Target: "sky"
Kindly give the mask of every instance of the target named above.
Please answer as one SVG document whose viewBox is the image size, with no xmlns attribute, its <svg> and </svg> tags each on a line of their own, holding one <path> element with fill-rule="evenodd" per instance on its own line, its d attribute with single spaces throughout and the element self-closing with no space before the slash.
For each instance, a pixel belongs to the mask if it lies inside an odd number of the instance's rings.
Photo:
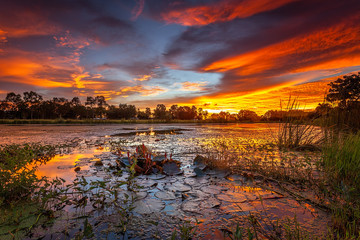
<svg viewBox="0 0 360 240">
<path fill-rule="evenodd" d="M 305 108 L 313 108 L 324 99 L 330 82 L 345 74 L 360 71 L 360 0 L 354 0 L 198 0 L 50 0 L 3 0 L 0 9 L 0 99 L 4 99 L 8 92 L 22 93 L 26 91 L 35 91 L 47 99 L 55 97 L 65 97 L 69 99 L 76 96 L 83 100 L 88 96 L 104 95 L 110 104 L 128 103 L 140 108 L 153 107 L 160 103 L 169 107 L 174 104 L 185 105 L 195 105 L 211 112 L 225 111 L 236 112 L 243 108 L 262 113 L 269 109 L 277 109 L 290 98 L 298 100 Z"/>
</svg>

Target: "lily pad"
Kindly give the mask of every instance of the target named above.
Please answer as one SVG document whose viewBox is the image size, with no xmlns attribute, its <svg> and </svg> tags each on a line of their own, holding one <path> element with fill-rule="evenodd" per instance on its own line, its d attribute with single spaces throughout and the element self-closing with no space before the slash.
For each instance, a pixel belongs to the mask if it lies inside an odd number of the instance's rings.
<svg viewBox="0 0 360 240">
<path fill-rule="evenodd" d="M 157 156 L 155 156 L 152 160 L 152 161 L 157 162 L 161 162 L 165 160 L 166 160 L 165 156 L 161 155 Z"/>
<path fill-rule="evenodd" d="M 163 166 L 163 170 L 164 174 L 169 175 L 177 175 L 182 174 L 182 170 L 181 172 L 180 168 L 176 162 L 165 162 Z"/>
<path fill-rule="evenodd" d="M 155 180 L 159 180 L 164 178 L 167 176 L 160 174 L 154 174 L 146 176 L 150 179 Z"/>
<path fill-rule="evenodd" d="M 201 177 L 206 175 L 204 171 L 202 171 L 204 170 L 198 167 L 196 167 L 195 166 L 194 171 L 197 177 Z"/>
<path fill-rule="evenodd" d="M 215 198 L 213 197 L 211 197 L 205 200 L 206 201 L 201 201 L 200 207 L 201 206 L 203 208 L 212 208 L 219 207 L 221 203 Z"/>
<path fill-rule="evenodd" d="M 159 191 L 155 193 L 155 197 L 156 197 L 162 200 L 175 200 L 176 198 L 175 194 L 172 192 L 166 191 L 168 192 L 161 191 Z"/>
<path fill-rule="evenodd" d="M 122 167 L 129 167 L 131 165 L 128 157 L 124 157 L 119 159 L 119 163 L 120 163 Z"/>
<path fill-rule="evenodd" d="M 200 214 L 201 212 L 200 203 L 202 202 L 198 201 L 188 201 L 184 203 L 183 202 L 182 207 L 181 205 L 183 211 L 194 213 Z"/>
<path fill-rule="evenodd" d="M 206 193 L 213 194 L 220 194 L 222 190 L 223 192 L 224 188 L 224 187 L 217 185 L 207 185 L 209 186 L 205 186 L 201 188 L 201 192 L 202 191 Z"/>
<path fill-rule="evenodd" d="M 143 199 L 145 200 L 140 200 L 135 202 L 134 205 L 135 208 L 134 209 L 135 212 L 141 214 L 150 214 L 152 213 L 161 211 L 165 207 L 165 203 L 158 199 Z"/>
<path fill-rule="evenodd" d="M 182 183 L 178 182 L 174 182 L 176 183 L 172 183 L 166 186 L 165 189 L 169 191 L 178 192 L 187 192 L 191 190 L 191 187 Z"/>
</svg>

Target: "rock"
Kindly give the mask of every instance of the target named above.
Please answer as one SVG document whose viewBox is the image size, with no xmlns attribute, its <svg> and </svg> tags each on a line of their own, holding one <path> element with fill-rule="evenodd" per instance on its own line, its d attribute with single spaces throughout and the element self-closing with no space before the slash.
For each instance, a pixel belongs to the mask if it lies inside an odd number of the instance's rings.
<svg viewBox="0 0 360 240">
<path fill-rule="evenodd" d="M 73 170 L 76 172 L 80 171 L 82 169 L 79 167 L 77 167 Z"/>
</svg>

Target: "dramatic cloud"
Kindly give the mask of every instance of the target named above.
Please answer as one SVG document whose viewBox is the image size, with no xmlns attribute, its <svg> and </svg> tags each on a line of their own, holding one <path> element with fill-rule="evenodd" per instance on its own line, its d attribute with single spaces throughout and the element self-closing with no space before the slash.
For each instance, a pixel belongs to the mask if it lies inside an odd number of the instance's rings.
<svg viewBox="0 0 360 240">
<path fill-rule="evenodd" d="M 185 0 L 174 1 L 162 0 L 85 1 L 79 0 L 57 0 L 49 1 L 5 0 L 0 9 L 0 100 L 9 91 L 20 92 L 34 90 L 48 98 L 55 96 L 80 97 L 103 95 L 114 105 L 119 101 L 152 107 L 159 103 L 170 104 L 198 104 L 206 109 L 235 111 L 241 108 L 252 108 L 259 112 L 278 107 L 280 99 L 286 99 L 290 94 L 305 103 L 307 107 L 315 107 L 323 98 L 329 81 L 341 75 L 360 70 L 360 2 L 356 0 L 339 1 L 335 0 L 211 0 L 207 1 Z"/>
<path fill-rule="evenodd" d="M 271 0 L 223 0 L 225 1 L 213 2 L 208 5 L 202 4 L 204 5 L 189 6 L 191 7 L 175 5 L 177 9 L 171 10 L 162 14 L 162 19 L 168 23 L 173 23 L 180 24 L 186 26 L 196 26 L 207 25 L 216 22 L 223 22 L 230 21 L 237 18 L 246 18 L 258 13 L 275 9 L 290 2 L 297 1 L 295 0 L 279 0 L 275 1 Z"/>
</svg>

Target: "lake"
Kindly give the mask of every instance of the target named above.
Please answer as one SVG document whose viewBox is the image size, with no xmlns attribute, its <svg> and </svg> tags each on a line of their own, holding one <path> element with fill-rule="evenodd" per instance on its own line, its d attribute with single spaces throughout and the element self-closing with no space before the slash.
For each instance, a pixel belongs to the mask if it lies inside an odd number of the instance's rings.
<svg viewBox="0 0 360 240">
<path fill-rule="evenodd" d="M 81 194 L 86 197 L 87 205 L 82 208 L 75 207 L 74 202 L 67 204 L 53 225 L 38 226 L 34 231 L 33 237 L 55 238 L 74 237 L 80 229 L 84 230 L 84 218 L 88 219 L 95 233 L 94 238 L 116 239 L 120 238 L 145 239 L 169 239 L 178 226 L 196 227 L 196 239 L 224 239 L 224 232 L 235 229 L 237 225 L 248 226 L 250 214 L 258 214 L 265 228 L 269 227 L 277 220 L 295 219 L 313 235 L 319 235 L 326 230 L 326 225 L 329 220 L 326 213 L 275 189 L 273 185 L 260 178 L 238 174 L 230 169 L 209 169 L 199 174 L 194 168 L 194 160 L 198 155 L 223 157 L 227 153 L 238 151 L 236 161 L 245 159 L 256 158 L 260 161 L 276 161 L 284 157 L 296 159 L 310 156 L 300 152 L 283 153 L 271 145 L 279 128 L 278 124 L 255 123 L 251 124 L 133 124 L 123 125 L 3 125 L 0 129 L 0 144 L 12 144 L 35 143 L 61 145 L 59 152 L 46 164 L 39 167 L 37 176 L 57 177 L 64 178 L 66 185 L 75 182 L 85 181 Z M 141 145 L 145 146 L 155 155 L 162 157 L 165 153 L 181 163 L 181 175 L 168 175 L 156 174 L 135 176 L 134 182 L 139 189 L 134 192 L 128 190 L 127 186 L 119 184 L 128 180 L 129 172 L 124 169 L 114 172 L 116 163 Z M 132 217 L 126 225 L 126 232 L 119 230 L 119 217 L 125 210 L 120 211 L 115 207 L 119 204 L 127 205 L 129 197 L 134 197 L 132 208 L 128 209 Z M 90 199 L 101 198 L 104 206 L 100 207 Z M 115 199 L 110 193 L 115 189 L 116 185 L 117 204 L 113 205 Z M 268 145 L 273 147 L 266 150 L 257 149 Z M 98 183 L 94 188 L 90 188 L 92 182 Z M 107 187 L 100 188 L 98 184 L 103 184 Z M 101 160 L 101 165 L 95 164 Z"/>
</svg>

